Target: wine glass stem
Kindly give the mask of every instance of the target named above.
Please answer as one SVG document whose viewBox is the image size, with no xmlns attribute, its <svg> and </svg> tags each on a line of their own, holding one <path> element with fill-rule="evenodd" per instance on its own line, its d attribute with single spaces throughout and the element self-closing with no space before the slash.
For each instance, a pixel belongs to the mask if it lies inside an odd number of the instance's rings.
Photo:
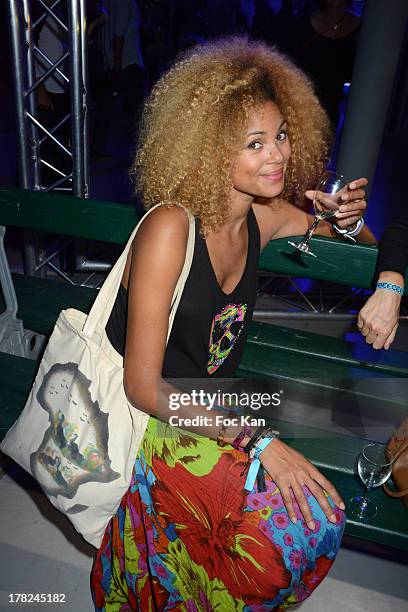
<svg viewBox="0 0 408 612">
<path fill-rule="evenodd" d="M 361 514 L 365 514 L 364 513 L 368 505 L 369 500 L 368 497 L 371 487 L 366 486 L 368 485 L 363 485 L 363 498 L 361 502 Z"/>
<path fill-rule="evenodd" d="M 307 232 L 304 238 L 304 241 L 308 243 L 312 237 L 316 229 L 320 222 L 321 218 L 317 215 L 315 215 L 312 223 L 307 231 Z"/>
</svg>

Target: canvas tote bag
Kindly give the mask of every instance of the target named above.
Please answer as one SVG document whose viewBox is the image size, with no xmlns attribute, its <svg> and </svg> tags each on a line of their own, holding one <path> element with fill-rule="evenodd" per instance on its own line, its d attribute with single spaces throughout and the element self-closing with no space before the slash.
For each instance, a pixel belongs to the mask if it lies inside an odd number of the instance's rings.
<svg viewBox="0 0 408 612">
<path fill-rule="evenodd" d="M 0 447 L 2 451 L 11 457 L 37 480 L 53 505 L 67 515 L 78 532 L 92 545 L 99 547 L 107 524 L 116 511 L 130 483 L 133 466 L 149 417 L 129 404 L 123 386 L 123 359 L 112 347 L 106 335 L 105 328 L 116 299 L 131 243 L 145 217 L 160 204 L 148 211 L 131 235 L 125 249 L 105 281 L 88 315 L 72 308 L 61 312 L 47 346 L 31 391 L 23 411 L 4 439 Z M 189 233 L 184 266 L 174 292 L 169 319 L 167 342 L 170 334 L 174 318 L 191 265 L 194 250 L 195 232 L 194 217 L 185 209 L 189 219 Z"/>
</svg>

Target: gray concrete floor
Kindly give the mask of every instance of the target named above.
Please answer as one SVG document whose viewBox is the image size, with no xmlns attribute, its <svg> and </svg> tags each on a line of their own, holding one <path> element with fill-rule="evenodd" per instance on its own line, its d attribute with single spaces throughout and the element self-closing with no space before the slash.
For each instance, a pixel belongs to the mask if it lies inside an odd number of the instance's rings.
<svg viewBox="0 0 408 612">
<path fill-rule="evenodd" d="M 50 505 L 32 479 L 13 463 L 6 463 L 5 471 L 0 480 L 0 612 L 10 612 L 14 609 L 50 612 L 90 612 L 94 611 L 89 586 L 89 577 L 94 549 L 88 545 L 76 534 L 68 521 Z M 369 612 L 408 611 L 408 565 L 389 559 L 383 559 L 343 547 L 330 574 L 309 600 L 300 606 L 302 612 Z M 66 604 L 9 604 L 9 593 L 57 593 L 66 595 Z"/>
</svg>

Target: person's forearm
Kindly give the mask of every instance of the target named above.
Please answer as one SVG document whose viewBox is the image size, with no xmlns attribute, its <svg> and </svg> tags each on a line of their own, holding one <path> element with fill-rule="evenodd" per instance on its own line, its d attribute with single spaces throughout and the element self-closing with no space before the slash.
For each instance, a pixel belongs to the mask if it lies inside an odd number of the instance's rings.
<svg viewBox="0 0 408 612">
<path fill-rule="evenodd" d="M 365 224 L 362 229 L 357 236 L 355 236 L 357 242 L 363 244 L 377 244 L 377 240 L 373 233 L 371 231 L 369 227 Z"/>
<path fill-rule="evenodd" d="M 386 282 L 404 287 L 404 279 L 403 275 L 398 272 L 390 271 L 384 271 L 379 274 L 378 278 L 378 282 Z"/>
<path fill-rule="evenodd" d="M 259 426 L 266 425 L 265 419 L 253 415 L 245 416 L 233 406 L 224 406 L 221 411 L 216 404 L 212 407 L 204 404 L 199 396 L 200 390 L 196 390 L 196 395 L 193 390 L 189 393 L 182 391 L 165 380 L 161 379 L 156 383 L 148 385 L 150 389 L 145 396 L 139 393 L 126 390 L 129 402 L 138 409 L 172 426 L 187 430 L 214 440 L 221 436 L 225 443 L 231 444 L 246 425 L 252 426 L 252 432 Z M 249 442 L 249 437 L 245 436 L 239 446 L 243 447 Z M 191 397 L 189 402 L 187 396 Z M 156 387 L 156 392 L 152 391 Z"/>
</svg>

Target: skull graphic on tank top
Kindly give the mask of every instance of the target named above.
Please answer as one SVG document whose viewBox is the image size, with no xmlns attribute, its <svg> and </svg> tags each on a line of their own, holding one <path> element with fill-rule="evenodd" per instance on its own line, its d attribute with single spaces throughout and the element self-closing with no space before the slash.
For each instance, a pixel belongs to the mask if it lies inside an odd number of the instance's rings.
<svg viewBox="0 0 408 612">
<path fill-rule="evenodd" d="M 211 328 L 209 344 L 209 358 L 207 366 L 207 372 L 211 375 L 221 366 L 228 356 L 233 348 L 239 337 L 243 328 L 245 316 L 247 309 L 247 304 L 228 304 L 214 317 Z"/>
</svg>

